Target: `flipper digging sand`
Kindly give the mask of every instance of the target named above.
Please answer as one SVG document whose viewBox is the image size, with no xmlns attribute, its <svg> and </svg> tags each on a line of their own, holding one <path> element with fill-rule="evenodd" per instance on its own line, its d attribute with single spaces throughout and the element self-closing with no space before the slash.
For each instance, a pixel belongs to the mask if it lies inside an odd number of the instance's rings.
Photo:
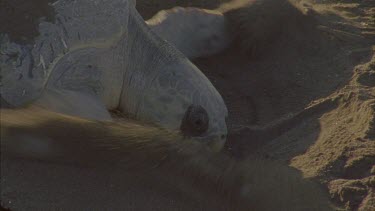
<svg viewBox="0 0 375 211">
<path fill-rule="evenodd" d="M 2 206 L 11 200 L 7 207 L 17 209 L 29 208 L 42 209 L 77 209 L 81 208 L 139 210 L 256 210 L 268 211 L 279 210 L 285 211 L 330 210 L 327 195 L 313 182 L 303 179 L 297 171 L 278 163 L 254 158 L 239 162 L 221 153 L 214 153 L 201 143 L 187 140 L 180 135 L 160 128 L 134 123 L 121 123 L 93 121 L 33 108 L 17 110 L 1 110 L 2 190 Z M 22 163 L 19 157 L 27 158 Z M 20 171 L 22 167 L 22 174 L 13 174 Z M 12 198 L 12 194 L 17 194 L 17 198 Z M 96 197 L 100 197 L 99 201 L 93 201 Z M 40 161 L 33 163 L 32 158 Z M 21 181 L 14 178 L 20 176 Z M 35 187 L 35 191 L 27 190 Z M 62 185 L 63 192 L 58 188 Z M 78 198 L 80 203 L 74 203 Z M 90 195 L 86 192 L 89 187 Z M 47 166 L 48 171 L 43 170 Z"/>
</svg>

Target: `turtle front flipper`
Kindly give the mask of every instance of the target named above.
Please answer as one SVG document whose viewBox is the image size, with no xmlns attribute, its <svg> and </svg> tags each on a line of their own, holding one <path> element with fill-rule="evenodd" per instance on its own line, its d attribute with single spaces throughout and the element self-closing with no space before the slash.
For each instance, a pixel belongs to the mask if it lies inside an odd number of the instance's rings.
<svg viewBox="0 0 375 211">
<path fill-rule="evenodd" d="M 126 35 L 130 4 L 129 0 L 114 0 L 110 2 L 103 0 L 94 1 L 88 0 L 60 0 L 50 4 L 46 1 L 40 4 L 49 4 L 48 8 L 43 6 L 32 8 L 36 10 L 43 8 L 47 8 L 53 12 L 53 18 L 41 18 L 37 26 L 39 35 L 30 39 L 34 42 L 26 44 L 13 40 L 9 39 L 10 32 L 1 32 L 0 39 L 1 97 L 8 103 L 17 107 L 31 102 L 41 96 L 42 93 L 51 76 L 56 70 L 56 64 L 62 69 L 71 69 L 71 66 L 62 67 L 62 63 L 69 65 L 77 65 L 77 63 L 70 63 L 66 61 L 75 54 L 74 62 L 82 60 L 78 56 L 90 56 L 90 58 L 103 58 L 103 54 L 94 55 L 101 51 L 90 51 L 84 49 L 108 49 L 116 45 L 118 41 Z M 100 71 L 110 72 L 113 77 L 102 81 L 108 81 L 114 79 L 121 81 L 122 76 L 112 72 L 120 69 L 113 69 L 109 70 L 104 68 Z M 117 88 L 115 83 L 112 80 L 111 85 L 115 89 L 121 89 L 121 83 Z M 106 105 L 116 106 L 118 102 L 109 102 L 105 102 Z M 102 93 L 108 97 L 116 98 L 115 94 Z M 117 100 L 119 100 L 120 93 L 117 93 Z M 84 51 L 86 52 L 82 54 L 76 53 Z M 103 66 L 111 68 L 108 64 Z M 17 19 L 17 17 L 11 17 L 11 19 Z"/>
<path fill-rule="evenodd" d="M 95 96 L 88 93 L 74 91 L 61 89 L 45 89 L 41 97 L 33 103 L 39 107 L 56 112 L 79 117 L 87 119 L 108 121 L 112 120 L 111 116 L 103 103 Z"/>
<path fill-rule="evenodd" d="M 231 37 L 227 25 L 226 20 L 221 12 L 213 10 L 208 10 L 196 8 L 189 8 L 175 7 L 175 8 L 158 12 L 155 16 L 148 20 L 146 22 L 151 29 L 159 36 L 172 44 L 190 59 L 208 56 L 218 53 L 228 47 L 231 41 Z"/>
</svg>

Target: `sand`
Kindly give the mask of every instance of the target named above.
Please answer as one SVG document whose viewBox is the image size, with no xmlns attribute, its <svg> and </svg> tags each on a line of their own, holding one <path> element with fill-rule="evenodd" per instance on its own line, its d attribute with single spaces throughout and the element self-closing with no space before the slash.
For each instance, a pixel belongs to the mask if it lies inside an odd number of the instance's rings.
<svg viewBox="0 0 375 211">
<path fill-rule="evenodd" d="M 375 43 L 375 1 L 359 1 L 301 0 L 298 8 L 314 20 L 296 18 L 295 14 L 287 7 L 260 6 L 255 10 L 247 9 L 241 13 L 256 12 L 243 22 L 247 26 L 249 31 L 239 36 L 236 44 L 222 53 L 193 61 L 212 81 L 224 98 L 229 110 L 229 122 L 230 132 L 227 150 L 241 159 L 254 153 L 274 159 L 282 160 L 301 171 L 307 177 L 315 179 L 325 186 L 329 192 L 333 203 L 340 209 L 349 210 L 375 210 Z M 138 10 L 148 18 L 151 10 L 142 3 L 138 5 Z M 276 25 L 284 26 L 278 31 L 273 31 Z M 206 8 L 214 8 L 214 5 L 202 5 Z M 238 23 L 238 16 L 230 15 L 236 19 Z"/>
<path fill-rule="evenodd" d="M 250 36 L 245 33 L 238 35 L 236 42 L 228 49 L 221 53 L 210 57 L 197 59 L 193 61 L 210 79 L 222 95 L 229 109 L 229 134 L 226 152 L 240 159 L 255 154 L 284 162 L 302 172 L 304 176 L 320 182 L 326 189 L 338 210 L 375 210 L 375 26 L 375 2 L 371 0 L 300 0 L 300 9 L 311 18 L 296 21 L 296 16 L 285 15 L 280 18 L 273 18 L 275 11 L 264 9 L 256 10 L 262 13 L 262 19 L 257 16 L 251 17 L 249 28 L 268 34 L 265 39 L 259 35 L 246 41 L 246 46 L 242 41 Z M 98 208 L 103 205 L 98 202 L 104 198 L 110 199 L 112 207 L 106 207 L 110 210 L 120 203 L 120 189 L 102 181 L 109 181 L 110 175 L 81 170 L 61 167 L 48 168 L 43 165 L 36 164 L 28 165 L 24 164 L 24 170 L 12 179 L 14 184 L 26 176 L 23 172 L 35 171 L 35 184 L 23 183 L 18 185 L 30 185 L 25 189 L 34 190 L 48 190 L 49 186 L 57 185 L 66 198 L 58 202 L 51 201 L 50 203 L 66 207 L 69 200 L 74 200 L 79 204 L 86 203 L 74 198 L 74 194 L 88 194 L 90 206 Z M 179 6 L 195 6 L 213 9 L 223 1 L 148 1 L 137 1 L 137 8 L 146 20 L 159 10 Z M 2 201 L 2 206 L 27 200 L 28 195 L 17 195 L 10 190 L 1 190 L 9 201 Z M 92 195 L 89 184 L 101 181 L 98 186 L 109 191 Z M 275 20 L 282 26 L 281 32 L 268 33 Z M 87 181 L 83 186 L 87 189 L 77 188 L 72 191 L 64 185 L 74 186 L 77 181 Z M 67 179 L 61 184 L 55 184 L 55 176 L 61 174 Z M 38 178 L 47 172 L 51 174 L 49 182 Z M 10 163 L 5 167 L 10 171 L 16 171 Z M 265 21 L 262 25 L 255 21 Z M 112 181 L 121 181 L 119 177 Z"/>
</svg>

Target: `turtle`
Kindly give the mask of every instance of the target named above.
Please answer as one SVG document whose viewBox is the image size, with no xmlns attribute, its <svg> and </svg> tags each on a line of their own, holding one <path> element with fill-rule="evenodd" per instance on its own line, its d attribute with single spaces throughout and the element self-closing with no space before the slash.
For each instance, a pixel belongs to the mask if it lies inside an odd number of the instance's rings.
<svg viewBox="0 0 375 211">
<path fill-rule="evenodd" d="M 108 110 L 116 109 L 137 120 L 171 130 L 178 130 L 187 136 L 206 143 L 216 150 L 221 149 L 226 141 L 227 131 L 226 121 L 228 110 L 222 97 L 207 77 L 182 53 L 167 41 L 159 37 L 145 22 L 135 8 L 135 1 L 127 0 L 59 0 L 48 3 L 48 7 L 52 14 L 52 18 L 40 18 L 37 28 L 38 35 L 32 38 L 32 44 L 26 44 L 12 40 L 6 32 L 0 34 L 1 97 L 4 102 L 15 107 L 20 107 L 30 104 L 38 104 L 47 108 L 65 113 L 81 115 L 83 117 L 111 120 Z M 81 111 L 88 111 L 84 115 Z"/>
</svg>

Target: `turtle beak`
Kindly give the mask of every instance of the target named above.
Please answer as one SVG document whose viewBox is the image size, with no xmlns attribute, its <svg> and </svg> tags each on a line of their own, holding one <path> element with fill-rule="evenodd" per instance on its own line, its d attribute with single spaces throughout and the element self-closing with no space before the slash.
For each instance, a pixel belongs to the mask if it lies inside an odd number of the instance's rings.
<svg viewBox="0 0 375 211">
<path fill-rule="evenodd" d="M 199 137 L 194 137 L 192 138 L 202 143 L 206 143 L 209 148 L 213 151 L 216 152 L 220 152 L 223 148 L 225 144 L 226 140 L 226 135 L 213 135 L 209 136 Z"/>
</svg>

